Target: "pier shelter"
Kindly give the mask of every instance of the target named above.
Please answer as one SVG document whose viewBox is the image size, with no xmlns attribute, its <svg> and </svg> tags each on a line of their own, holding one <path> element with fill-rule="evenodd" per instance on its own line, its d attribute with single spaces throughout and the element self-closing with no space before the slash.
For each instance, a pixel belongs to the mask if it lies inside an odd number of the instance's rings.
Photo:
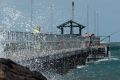
<svg viewBox="0 0 120 80">
<path fill-rule="evenodd" d="M 82 33 L 82 29 L 86 27 L 72 20 L 70 20 L 66 22 L 56 27 L 61 30 L 61 34 L 64 34 L 64 28 L 66 28 L 66 27 L 70 28 L 70 34 L 73 35 L 80 35 L 81 37 Z M 79 28 L 79 33 L 78 34 L 74 34 L 74 28 Z"/>
</svg>

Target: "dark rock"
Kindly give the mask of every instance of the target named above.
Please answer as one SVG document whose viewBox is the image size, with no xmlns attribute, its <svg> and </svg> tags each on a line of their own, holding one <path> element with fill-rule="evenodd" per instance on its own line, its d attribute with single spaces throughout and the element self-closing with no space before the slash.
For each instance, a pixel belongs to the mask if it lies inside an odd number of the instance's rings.
<svg viewBox="0 0 120 80">
<path fill-rule="evenodd" d="M 47 80 L 42 74 L 34 71 L 35 72 L 30 71 L 29 69 L 18 64 L 17 64 L 9 59 L 0 58 L 0 80 Z"/>
</svg>

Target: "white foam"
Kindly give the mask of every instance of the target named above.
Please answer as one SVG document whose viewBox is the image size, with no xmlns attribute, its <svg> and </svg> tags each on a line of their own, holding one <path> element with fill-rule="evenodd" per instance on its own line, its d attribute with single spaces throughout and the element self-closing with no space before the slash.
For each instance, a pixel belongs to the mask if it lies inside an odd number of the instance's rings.
<svg viewBox="0 0 120 80">
<path fill-rule="evenodd" d="M 80 69 L 86 67 L 88 65 L 78 65 L 76 68 Z"/>
<path fill-rule="evenodd" d="M 112 60 L 116 61 L 120 60 L 119 58 L 116 58 L 114 57 L 109 60 Z"/>
<path fill-rule="evenodd" d="M 109 61 L 116 61 L 120 60 L 119 58 L 111 57 L 113 58 L 108 58 L 97 60 L 98 61 L 93 61 L 93 63 L 97 64 L 97 63 Z"/>
<path fill-rule="evenodd" d="M 94 62 L 101 62 L 111 60 L 108 58 L 104 58 L 106 59 L 101 59 L 97 61 Z"/>
</svg>

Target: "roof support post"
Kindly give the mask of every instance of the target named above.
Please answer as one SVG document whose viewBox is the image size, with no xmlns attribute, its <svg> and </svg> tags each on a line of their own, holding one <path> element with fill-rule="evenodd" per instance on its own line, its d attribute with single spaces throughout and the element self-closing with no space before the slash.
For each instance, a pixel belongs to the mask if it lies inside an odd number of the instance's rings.
<svg viewBox="0 0 120 80">
<path fill-rule="evenodd" d="M 61 34 L 64 34 L 64 28 L 62 26 L 61 30 Z"/>
<path fill-rule="evenodd" d="M 73 29 L 72 22 L 70 22 L 70 32 L 71 36 L 73 33 Z"/>
<path fill-rule="evenodd" d="M 80 37 L 82 33 L 81 31 L 81 27 L 79 27 L 79 33 Z"/>
</svg>

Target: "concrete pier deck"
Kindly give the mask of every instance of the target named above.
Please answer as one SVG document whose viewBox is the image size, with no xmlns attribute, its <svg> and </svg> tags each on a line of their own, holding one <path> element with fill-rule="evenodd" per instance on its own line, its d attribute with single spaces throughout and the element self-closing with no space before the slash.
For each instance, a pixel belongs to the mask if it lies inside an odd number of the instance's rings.
<svg viewBox="0 0 120 80">
<path fill-rule="evenodd" d="M 86 61 L 87 58 L 89 53 L 89 49 L 73 48 L 75 49 L 66 49 L 51 51 L 40 53 L 40 51 L 38 55 L 38 51 L 34 53 L 34 57 L 31 57 L 32 54 L 31 55 L 28 53 L 30 55 L 25 55 L 27 56 L 31 56 L 29 58 L 25 58 L 25 57 L 23 58 L 21 57 L 23 57 L 21 53 L 21 56 L 17 58 L 19 59 L 18 60 L 17 62 L 23 65 L 28 67 L 32 70 L 38 71 L 51 70 L 51 69 L 56 70 L 54 71 L 60 74 L 64 74 L 68 72 L 68 70 L 73 68 L 77 65 L 85 65 Z M 23 59 L 20 60 L 20 57 L 21 58 Z M 30 52 L 32 53 L 34 52 Z"/>
<path fill-rule="evenodd" d="M 13 51 L 7 51 L 6 53 L 6 57 L 11 59 L 15 61 L 27 60 L 37 58 L 37 57 L 42 58 L 46 57 L 50 59 L 50 60 L 55 59 L 57 59 L 70 56 L 84 53 L 89 52 L 87 48 L 71 48 L 67 49 L 63 49 L 57 50 L 52 50 L 44 51 L 32 49 L 28 50 L 27 49 L 16 51 L 11 52 Z"/>
</svg>

